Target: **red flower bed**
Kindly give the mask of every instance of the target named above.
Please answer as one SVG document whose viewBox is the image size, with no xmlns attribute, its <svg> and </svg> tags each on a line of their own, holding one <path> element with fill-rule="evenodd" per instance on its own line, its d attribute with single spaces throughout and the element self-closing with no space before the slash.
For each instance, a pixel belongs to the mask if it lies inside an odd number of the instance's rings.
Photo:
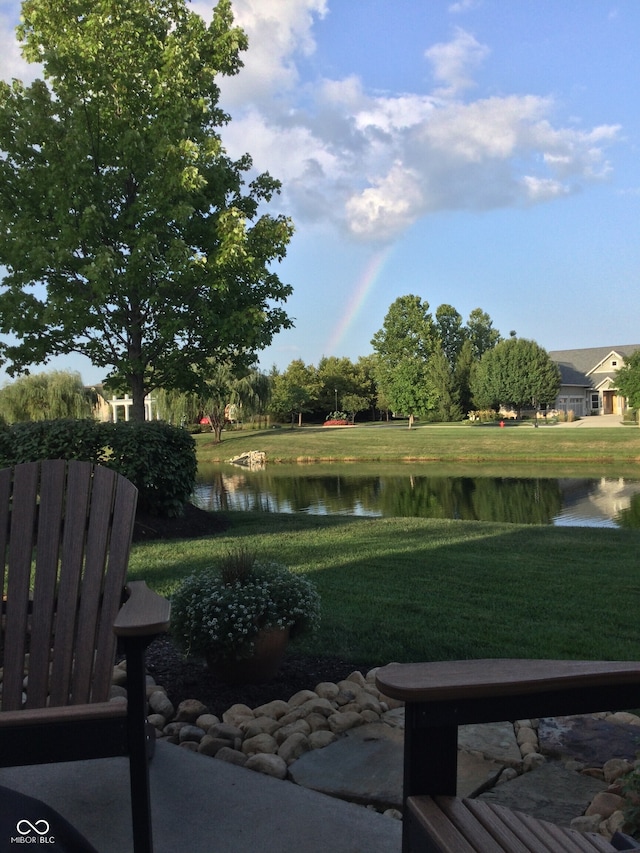
<svg viewBox="0 0 640 853">
<path fill-rule="evenodd" d="M 349 425 L 349 421 L 342 419 L 332 419 L 324 422 L 323 426 L 344 426 Z"/>
</svg>

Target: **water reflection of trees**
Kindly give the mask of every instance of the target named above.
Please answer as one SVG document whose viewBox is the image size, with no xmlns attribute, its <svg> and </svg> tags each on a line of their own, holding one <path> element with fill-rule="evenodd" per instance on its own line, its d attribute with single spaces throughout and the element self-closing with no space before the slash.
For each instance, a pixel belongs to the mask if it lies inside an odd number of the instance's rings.
<svg viewBox="0 0 640 853">
<path fill-rule="evenodd" d="M 471 477 L 433 477 L 418 475 L 372 475 L 328 474 L 317 476 L 305 472 L 288 477 L 267 472 L 225 474 L 220 471 L 212 472 L 198 490 L 198 502 L 205 508 L 215 510 L 240 509 L 259 509 L 278 512 L 362 513 L 387 516 L 402 516 L 543 524 L 550 523 L 562 510 L 562 493 L 558 479 L 546 479 Z"/>
<path fill-rule="evenodd" d="M 636 494 L 631 497 L 629 506 L 618 513 L 615 518 L 616 523 L 621 527 L 625 528 L 640 529 L 640 494 Z"/>
<path fill-rule="evenodd" d="M 400 479 L 385 484 L 384 515 L 407 515 L 434 518 L 456 518 L 466 520 L 495 521 L 542 524 L 549 523 L 562 509 L 562 494 L 557 480 L 510 479 L 506 478 L 436 477 L 411 477 L 409 481 Z"/>
</svg>

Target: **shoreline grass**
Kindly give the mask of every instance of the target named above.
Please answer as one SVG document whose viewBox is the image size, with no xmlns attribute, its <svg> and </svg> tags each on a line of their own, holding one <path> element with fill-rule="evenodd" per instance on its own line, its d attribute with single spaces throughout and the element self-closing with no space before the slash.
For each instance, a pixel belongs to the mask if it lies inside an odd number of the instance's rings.
<svg viewBox="0 0 640 853">
<path fill-rule="evenodd" d="M 502 429 L 494 426 L 448 425 L 427 425 L 408 430 L 405 424 L 365 424 L 346 429 L 334 429 L 317 426 L 263 430 L 240 430 L 224 433 L 221 444 L 214 444 L 211 434 L 196 435 L 196 450 L 199 463 L 219 463 L 251 450 L 264 450 L 269 464 L 295 463 L 304 464 L 352 462 L 442 463 L 459 465 L 504 464 L 632 466 L 636 476 L 640 475 L 640 430 L 632 428 L 614 428 L 582 429 L 558 425 L 535 429 L 529 422 Z"/>
<path fill-rule="evenodd" d="M 396 661 L 491 657 L 523 657 L 595 659 L 638 659 L 640 639 L 636 616 L 640 597 L 637 558 L 640 533 L 632 530 L 554 527 L 410 518 L 365 519 L 342 516 L 280 515 L 248 512 L 228 514 L 230 529 L 217 536 L 191 540 L 139 543 L 133 548 L 130 566 L 131 577 L 143 577 L 153 588 L 168 595 L 183 576 L 210 565 L 246 537 L 251 537 L 251 549 L 268 558 L 280 560 L 296 571 L 305 572 L 317 585 L 323 601 L 323 617 L 318 635 L 295 644 L 298 650 L 372 665 Z"/>
</svg>

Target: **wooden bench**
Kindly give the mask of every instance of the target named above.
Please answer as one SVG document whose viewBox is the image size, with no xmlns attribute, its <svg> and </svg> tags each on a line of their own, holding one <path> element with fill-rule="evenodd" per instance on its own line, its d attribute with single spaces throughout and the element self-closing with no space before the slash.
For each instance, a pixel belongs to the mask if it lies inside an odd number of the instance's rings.
<svg viewBox="0 0 640 853">
<path fill-rule="evenodd" d="M 125 583 L 138 490 L 117 472 L 85 462 L 49 460 L 0 470 L 0 587 L 3 591 L 1 628 L 3 676 L 0 706 L 0 766 L 17 766 L 121 755 L 129 757 L 133 834 L 135 853 L 152 853 L 152 837 L 148 764 L 151 742 L 147 732 L 144 651 L 150 640 L 169 626 L 170 604 L 140 581 Z M 127 702 L 109 702 L 117 638 L 122 642 L 127 663 Z"/>
<path fill-rule="evenodd" d="M 456 798 L 458 725 L 636 708 L 640 708 L 640 662 L 551 661 L 516 659 L 493 659 L 409 664 L 391 664 L 377 671 L 376 682 L 381 693 L 406 703 L 403 792 L 403 853 L 418 851 L 429 853 L 600 853 L 638 849 L 639 845 L 621 834 L 610 843 L 599 835 L 578 833 L 484 801 Z"/>
</svg>

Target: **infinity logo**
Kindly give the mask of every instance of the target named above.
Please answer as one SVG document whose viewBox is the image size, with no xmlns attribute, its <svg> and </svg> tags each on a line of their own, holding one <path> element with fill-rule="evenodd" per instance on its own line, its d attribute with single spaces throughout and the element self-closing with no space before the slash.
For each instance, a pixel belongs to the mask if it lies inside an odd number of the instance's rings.
<svg viewBox="0 0 640 853">
<path fill-rule="evenodd" d="M 44 835 L 49 833 L 50 825 L 46 820 L 42 819 L 37 821 L 33 825 L 30 821 L 23 819 L 18 822 L 16 826 L 17 831 L 22 835 L 25 835 L 31 832 L 34 832 L 39 835 Z"/>
</svg>

